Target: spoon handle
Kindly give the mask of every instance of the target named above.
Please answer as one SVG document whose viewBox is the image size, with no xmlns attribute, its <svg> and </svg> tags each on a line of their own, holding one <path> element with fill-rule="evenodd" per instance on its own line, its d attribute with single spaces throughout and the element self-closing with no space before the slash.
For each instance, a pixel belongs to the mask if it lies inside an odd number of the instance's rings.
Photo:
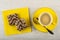
<svg viewBox="0 0 60 40">
<path fill-rule="evenodd" d="M 49 33 L 53 35 L 54 33 L 50 30 L 44 26 Z"/>
</svg>

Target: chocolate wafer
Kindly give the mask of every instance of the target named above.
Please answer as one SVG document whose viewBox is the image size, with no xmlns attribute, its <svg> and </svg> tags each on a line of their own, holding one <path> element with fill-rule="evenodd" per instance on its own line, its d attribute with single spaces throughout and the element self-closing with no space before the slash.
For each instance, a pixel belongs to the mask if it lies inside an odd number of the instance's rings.
<svg viewBox="0 0 60 40">
<path fill-rule="evenodd" d="M 17 14 L 12 14 L 14 15 L 10 15 L 9 14 L 8 19 L 10 25 L 15 25 L 15 23 L 18 18 Z"/>
</svg>

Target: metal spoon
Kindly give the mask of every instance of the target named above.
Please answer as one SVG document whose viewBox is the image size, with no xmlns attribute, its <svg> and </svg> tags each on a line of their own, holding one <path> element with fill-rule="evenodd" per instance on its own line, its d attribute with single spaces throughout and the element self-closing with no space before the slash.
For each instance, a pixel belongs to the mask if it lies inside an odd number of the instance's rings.
<svg viewBox="0 0 60 40">
<path fill-rule="evenodd" d="M 43 26 L 49 33 L 53 35 L 54 33 L 50 30 L 47 28 L 45 27 L 47 26 Z M 33 17 L 33 22 L 37 24 L 40 24 L 37 22 L 38 20 L 38 18 L 36 18 L 37 20 L 36 19 L 35 21 Z"/>
</svg>

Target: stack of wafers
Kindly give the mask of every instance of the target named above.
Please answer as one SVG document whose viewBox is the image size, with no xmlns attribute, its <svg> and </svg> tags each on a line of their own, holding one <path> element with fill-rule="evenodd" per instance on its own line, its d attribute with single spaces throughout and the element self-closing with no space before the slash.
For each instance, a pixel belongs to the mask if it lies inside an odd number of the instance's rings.
<svg viewBox="0 0 60 40">
<path fill-rule="evenodd" d="M 26 21 L 24 19 L 17 17 L 19 16 L 15 13 L 16 14 L 10 15 L 8 17 L 9 26 L 10 24 L 11 26 L 14 25 L 18 28 L 16 29 L 20 31 L 27 27 Z"/>
</svg>

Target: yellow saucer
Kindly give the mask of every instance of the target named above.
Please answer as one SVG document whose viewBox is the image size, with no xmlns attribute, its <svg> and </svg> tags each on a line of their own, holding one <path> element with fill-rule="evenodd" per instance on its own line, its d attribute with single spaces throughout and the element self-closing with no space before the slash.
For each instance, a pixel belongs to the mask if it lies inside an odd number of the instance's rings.
<svg viewBox="0 0 60 40">
<path fill-rule="evenodd" d="M 50 8 L 46 7 L 43 7 L 39 9 L 33 14 L 33 18 L 36 17 L 40 17 L 38 16 L 45 12 L 51 14 L 52 18 L 53 19 L 51 24 L 47 26 L 46 26 L 49 30 L 53 31 L 51 30 L 55 29 L 57 22 L 57 16 L 55 11 Z M 35 28 L 40 31 L 45 32 L 47 32 L 47 30 L 41 25 L 34 23 L 32 19 L 32 22 Z"/>
<path fill-rule="evenodd" d="M 4 22 L 4 29 L 5 35 L 9 36 L 10 35 L 21 34 L 31 32 L 31 29 L 29 16 L 29 11 L 28 7 L 24 8 L 20 8 L 8 10 L 3 11 L 3 14 L 2 14 Z M 30 26 L 21 31 L 17 30 L 16 26 L 10 26 L 8 20 L 7 16 L 11 14 L 15 14 L 13 13 L 17 13 L 20 17 L 25 19 L 27 24 L 28 25 Z"/>
</svg>

